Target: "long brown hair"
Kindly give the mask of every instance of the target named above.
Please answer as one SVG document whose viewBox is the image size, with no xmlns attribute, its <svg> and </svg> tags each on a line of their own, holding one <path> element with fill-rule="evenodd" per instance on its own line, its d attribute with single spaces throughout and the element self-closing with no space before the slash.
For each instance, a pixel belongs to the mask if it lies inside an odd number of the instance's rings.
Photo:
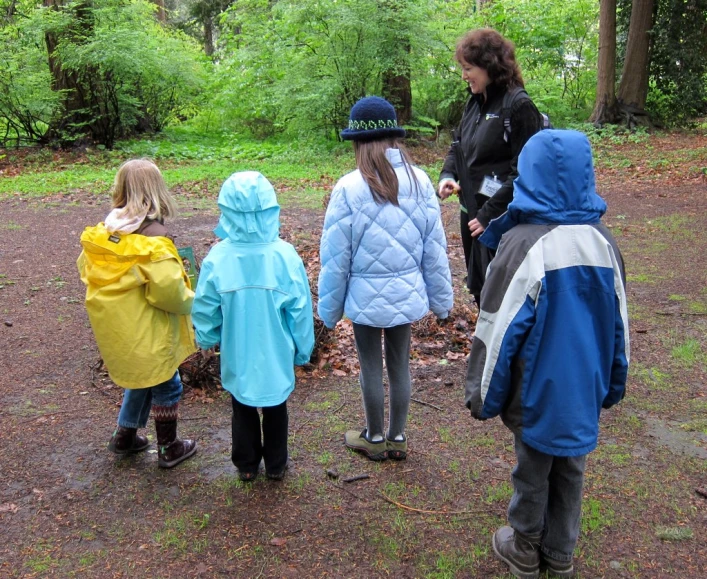
<svg viewBox="0 0 707 579">
<path fill-rule="evenodd" d="M 369 187 L 376 203 L 381 204 L 388 202 L 396 206 L 399 206 L 398 199 L 399 182 L 396 172 L 385 154 L 387 149 L 396 148 L 400 150 L 405 169 L 417 193 L 419 189 L 419 184 L 415 175 L 411 168 L 412 163 L 402 143 L 397 139 L 381 139 L 365 141 L 353 141 L 356 163 L 362 177 Z"/>
<path fill-rule="evenodd" d="M 515 57 L 515 48 L 513 43 L 505 38 L 495 30 L 486 28 L 472 30 L 466 33 L 457 43 L 455 54 L 455 59 L 459 62 L 465 61 L 469 64 L 480 67 L 486 71 L 491 82 L 496 84 L 503 88 L 511 88 L 516 86 L 523 87 L 524 83 L 520 68 Z"/>
</svg>

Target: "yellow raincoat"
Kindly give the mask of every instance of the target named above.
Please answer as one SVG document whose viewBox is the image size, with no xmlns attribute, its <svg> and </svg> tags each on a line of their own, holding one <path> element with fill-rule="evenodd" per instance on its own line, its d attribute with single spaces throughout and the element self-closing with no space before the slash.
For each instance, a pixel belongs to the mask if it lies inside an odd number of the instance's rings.
<svg viewBox="0 0 707 579">
<path fill-rule="evenodd" d="M 138 234 L 112 234 L 101 224 L 86 228 L 81 236 L 82 252 L 77 261 L 81 279 L 87 287 L 85 304 L 99 350 L 111 378 L 119 386 L 130 389 L 155 386 L 171 378 L 182 361 L 197 349 L 190 314 L 194 295 L 176 248 L 171 240 L 165 237 L 150 237 Z"/>
</svg>

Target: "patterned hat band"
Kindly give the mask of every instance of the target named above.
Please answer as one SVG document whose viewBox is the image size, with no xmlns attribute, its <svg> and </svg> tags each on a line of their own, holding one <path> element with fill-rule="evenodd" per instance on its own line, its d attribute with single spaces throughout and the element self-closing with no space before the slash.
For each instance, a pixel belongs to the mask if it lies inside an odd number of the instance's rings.
<svg viewBox="0 0 707 579">
<path fill-rule="evenodd" d="M 393 119 L 383 120 L 357 120 L 349 119 L 348 130 L 370 130 L 392 128 L 398 128 L 397 122 Z"/>
</svg>

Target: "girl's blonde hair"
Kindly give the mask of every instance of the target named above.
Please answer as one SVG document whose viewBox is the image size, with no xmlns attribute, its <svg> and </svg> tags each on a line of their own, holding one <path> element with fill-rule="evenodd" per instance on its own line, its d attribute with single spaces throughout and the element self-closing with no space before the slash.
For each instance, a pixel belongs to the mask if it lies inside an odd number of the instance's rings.
<svg viewBox="0 0 707 579">
<path fill-rule="evenodd" d="M 145 159 L 136 159 L 127 161 L 121 165 L 115 177 L 112 204 L 113 208 L 125 208 L 125 217 L 134 217 L 145 214 L 148 219 L 160 221 L 176 214 L 176 205 L 168 190 L 162 174 L 158 168 L 152 161 Z"/>
</svg>

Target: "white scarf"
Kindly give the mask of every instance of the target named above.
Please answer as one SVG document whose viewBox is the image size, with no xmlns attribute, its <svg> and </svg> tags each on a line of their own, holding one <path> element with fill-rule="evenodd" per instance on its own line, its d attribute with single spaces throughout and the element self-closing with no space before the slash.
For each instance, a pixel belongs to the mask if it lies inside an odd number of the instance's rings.
<svg viewBox="0 0 707 579">
<path fill-rule="evenodd" d="M 134 232 L 141 226 L 147 215 L 147 211 L 136 216 L 130 217 L 125 214 L 127 208 L 114 208 L 108 215 L 105 220 L 105 227 L 111 234 L 116 232 L 126 234 Z"/>
</svg>

